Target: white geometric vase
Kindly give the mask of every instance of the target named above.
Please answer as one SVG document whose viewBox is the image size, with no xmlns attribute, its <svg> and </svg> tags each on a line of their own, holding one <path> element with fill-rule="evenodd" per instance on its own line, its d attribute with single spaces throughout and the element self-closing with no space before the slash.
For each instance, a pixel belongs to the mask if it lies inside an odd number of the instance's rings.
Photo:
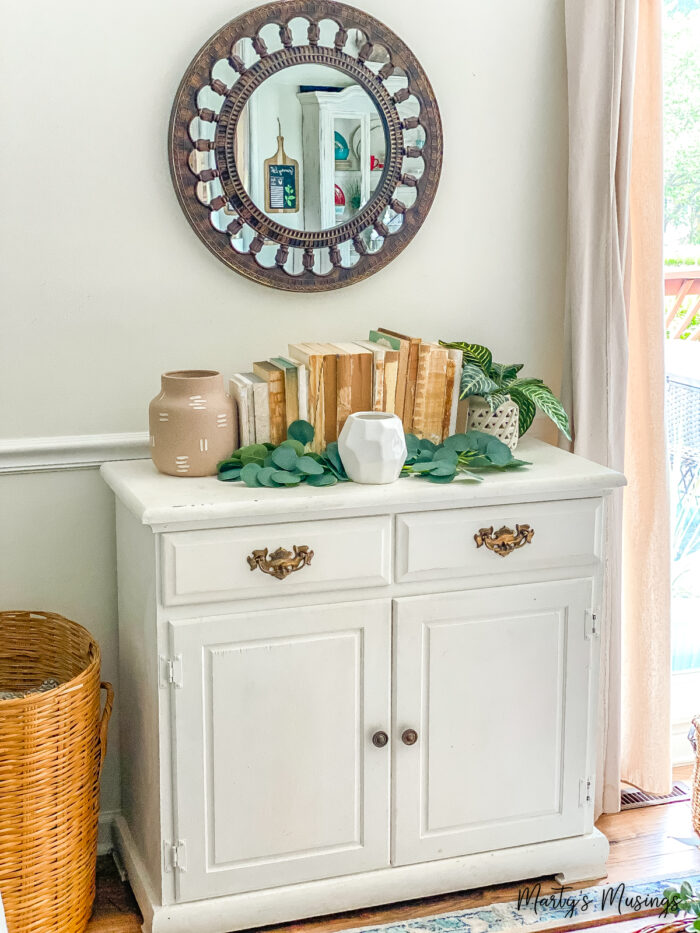
<svg viewBox="0 0 700 933">
<path fill-rule="evenodd" d="M 341 460 L 349 478 L 354 482 L 364 484 L 386 484 L 396 481 L 399 477 L 407 455 L 403 425 L 401 419 L 395 414 L 379 412 L 357 412 L 349 415 L 338 439 L 338 449 Z"/>
<path fill-rule="evenodd" d="M 487 402 L 478 396 L 472 396 L 468 398 L 469 406 L 467 420 L 467 430 L 477 430 L 495 436 L 509 447 L 513 451 L 517 448 L 519 437 L 519 407 L 510 398 L 493 412 Z"/>
</svg>

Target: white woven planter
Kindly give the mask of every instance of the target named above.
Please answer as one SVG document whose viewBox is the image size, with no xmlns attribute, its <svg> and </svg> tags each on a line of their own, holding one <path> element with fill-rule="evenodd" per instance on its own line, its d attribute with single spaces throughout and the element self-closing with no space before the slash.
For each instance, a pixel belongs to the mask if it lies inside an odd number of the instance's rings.
<svg viewBox="0 0 700 933">
<path fill-rule="evenodd" d="M 481 398 L 473 395 L 469 400 L 469 409 L 467 419 L 467 430 L 478 430 L 496 437 L 509 446 L 512 452 L 516 449 L 519 437 L 519 409 L 516 403 L 509 399 L 492 413 L 489 405 Z"/>
</svg>

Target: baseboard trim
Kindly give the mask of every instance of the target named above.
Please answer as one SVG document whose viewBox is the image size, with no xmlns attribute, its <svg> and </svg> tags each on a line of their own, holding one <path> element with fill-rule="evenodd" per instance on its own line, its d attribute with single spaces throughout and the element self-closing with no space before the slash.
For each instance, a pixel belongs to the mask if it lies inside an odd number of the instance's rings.
<svg viewBox="0 0 700 933">
<path fill-rule="evenodd" d="M 144 459 L 149 457 L 149 435 L 145 432 L 27 438 L 13 438 L 0 440 L 0 475 L 97 468 L 106 462 L 119 460 Z"/>
<path fill-rule="evenodd" d="M 97 851 L 98 855 L 107 855 L 111 853 L 114 847 L 113 830 L 116 818 L 119 816 L 119 811 L 101 811 L 99 815 L 98 824 L 98 838 Z"/>
</svg>

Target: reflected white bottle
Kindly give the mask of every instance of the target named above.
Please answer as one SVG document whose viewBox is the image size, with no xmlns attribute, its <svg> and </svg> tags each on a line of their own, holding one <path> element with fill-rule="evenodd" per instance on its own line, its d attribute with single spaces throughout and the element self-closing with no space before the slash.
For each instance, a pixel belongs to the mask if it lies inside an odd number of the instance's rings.
<svg viewBox="0 0 700 933">
<path fill-rule="evenodd" d="M 356 483 L 367 484 L 386 484 L 396 481 L 399 477 L 407 455 L 403 425 L 401 420 L 396 414 L 380 412 L 355 412 L 348 417 L 338 439 L 338 448 L 341 460 L 349 478 Z"/>
</svg>

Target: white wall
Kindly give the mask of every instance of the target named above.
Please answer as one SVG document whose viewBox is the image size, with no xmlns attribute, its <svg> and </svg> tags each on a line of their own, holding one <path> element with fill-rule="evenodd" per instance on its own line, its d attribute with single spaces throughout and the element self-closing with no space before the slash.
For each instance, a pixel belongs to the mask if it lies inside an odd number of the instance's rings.
<svg viewBox="0 0 700 933">
<path fill-rule="evenodd" d="M 4 18 L 2 40 L 5 186 L 0 226 L 2 265 L 2 328 L 0 332 L 0 438 L 87 434 L 145 430 L 147 402 L 156 392 L 163 369 L 217 368 L 228 374 L 284 349 L 290 340 L 352 338 L 379 324 L 429 337 L 461 338 L 490 344 L 498 360 L 528 362 L 527 371 L 559 385 L 563 304 L 566 194 L 566 128 L 563 0 L 437 0 L 427 7 L 423 0 L 355 0 L 393 28 L 410 44 L 428 73 L 441 109 L 446 137 L 443 176 L 434 207 L 416 239 L 390 266 L 366 281 L 334 293 L 296 295 L 263 288 L 236 275 L 211 256 L 188 227 L 174 196 L 167 166 L 166 131 L 172 99 L 185 66 L 210 34 L 249 5 L 247 0 L 211 0 L 203 5 L 179 0 L 36 1 L 12 6 Z M 0 477 L 0 606 L 55 609 L 86 623 L 102 641 L 107 675 L 114 678 L 116 637 L 113 525 L 110 500 L 95 471 Z M 102 787 L 105 808 L 119 806 L 115 743 Z"/>
</svg>

